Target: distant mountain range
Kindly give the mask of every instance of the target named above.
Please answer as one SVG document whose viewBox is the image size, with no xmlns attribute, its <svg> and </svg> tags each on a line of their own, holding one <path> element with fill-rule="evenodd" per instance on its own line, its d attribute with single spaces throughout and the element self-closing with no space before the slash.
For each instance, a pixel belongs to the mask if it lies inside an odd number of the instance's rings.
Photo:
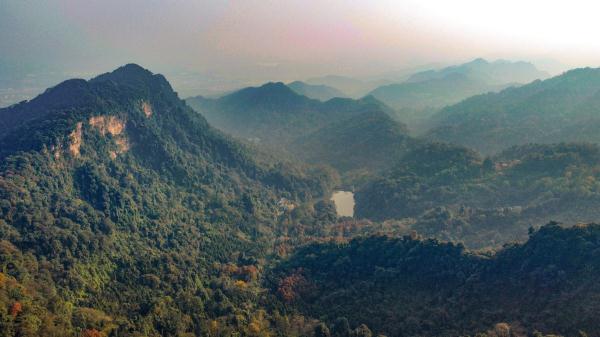
<svg viewBox="0 0 600 337">
<path fill-rule="evenodd" d="M 504 85 L 508 83 L 519 83 L 523 84 L 531 82 L 538 79 L 543 79 L 551 76 L 546 72 L 538 70 L 532 63 L 520 61 L 514 62 L 503 60 L 499 60 L 492 62 L 487 61 L 481 57 L 470 62 L 459 65 L 447 67 L 439 70 L 431 70 L 414 73 L 405 82 L 420 82 L 443 78 L 453 74 L 462 74 L 474 79 L 479 79 L 484 83 L 491 84 Z"/>
<path fill-rule="evenodd" d="M 430 139 L 450 142 L 467 146 L 488 154 L 497 152 L 514 145 L 533 143 L 552 143 L 570 141 L 579 141 L 600 142 L 600 69 L 585 68 L 573 70 L 547 80 L 534 82 L 520 87 L 506 89 L 501 92 L 475 96 L 455 105 L 447 107 L 434 116 L 431 124 L 435 127 L 426 136 Z"/>
<path fill-rule="evenodd" d="M 471 96 L 488 92 L 497 91 L 512 85 L 528 83 L 534 80 L 548 77 L 547 73 L 537 70 L 531 63 L 501 61 L 489 62 L 482 59 L 477 59 L 471 62 L 456 66 L 416 73 L 403 83 L 385 85 L 377 88 L 369 93 L 386 104 L 398 110 L 412 111 L 415 116 L 405 116 L 399 115 L 400 119 L 420 118 L 419 114 L 424 110 L 438 109 L 447 105 L 453 104 Z"/>
</svg>

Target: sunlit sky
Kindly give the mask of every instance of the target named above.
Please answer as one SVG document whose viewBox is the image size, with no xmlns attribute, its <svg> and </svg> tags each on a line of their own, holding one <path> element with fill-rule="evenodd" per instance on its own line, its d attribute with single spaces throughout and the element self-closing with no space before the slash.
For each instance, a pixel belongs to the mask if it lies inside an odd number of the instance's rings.
<svg viewBox="0 0 600 337">
<path fill-rule="evenodd" d="M 597 17 L 600 12 L 600 4 L 594 1 L 460 0 L 445 1 L 413 0 L 370 1 L 366 0 L 250 0 L 228 1 L 140 0 L 0 0 L 0 76 L 17 77 L 52 72 L 85 75 L 109 70 L 121 64 L 134 62 L 174 78 L 175 85 L 185 86 L 190 76 L 203 76 L 214 81 L 252 81 L 301 79 L 328 74 L 359 76 L 377 75 L 425 64 L 451 64 L 475 58 L 521 60 L 532 61 L 541 68 L 554 72 L 570 67 L 600 65 L 600 21 Z"/>
</svg>

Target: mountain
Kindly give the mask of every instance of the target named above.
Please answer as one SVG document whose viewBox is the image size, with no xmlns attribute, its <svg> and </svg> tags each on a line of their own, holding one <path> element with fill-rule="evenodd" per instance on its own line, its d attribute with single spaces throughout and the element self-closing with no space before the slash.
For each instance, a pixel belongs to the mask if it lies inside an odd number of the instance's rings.
<svg viewBox="0 0 600 337">
<path fill-rule="evenodd" d="M 468 74 L 456 73 L 452 73 L 445 76 L 438 78 L 427 79 L 419 82 L 408 82 L 397 84 L 392 84 L 379 87 L 369 94 L 396 109 L 418 109 L 439 108 L 454 103 L 458 102 L 465 98 L 485 92 L 497 90 L 505 87 L 505 85 L 491 85 L 477 78 L 470 77 Z"/>
<path fill-rule="evenodd" d="M 427 135 L 431 139 L 451 142 L 471 147 L 488 154 L 498 152 L 511 146 L 530 143 L 547 143 L 580 141 L 599 142 L 600 138 L 597 131 L 600 126 L 600 69 L 585 68 L 573 70 L 547 80 L 539 81 L 520 87 L 507 89 L 499 93 L 476 96 L 444 109 L 434 116 L 432 124 L 436 127 Z"/>
<path fill-rule="evenodd" d="M 326 207 L 313 208 L 313 204 L 330 190 L 333 183 L 327 172 L 271 159 L 244 146 L 211 127 L 204 118 L 180 100 L 165 78 L 132 63 L 90 80 L 69 80 L 49 89 L 33 100 L 0 110 L 3 122 L 0 141 L 0 334 L 10 336 L 170 336 L 229 334 L 233 331 L 249 334 L 271 329 L 263 309 L 258 309 L 259 275 L 265 258 L 272 253 L 275 240 L 287 227 L 327 218 Z M 291 212 L 309 207 L 311 212 Z"/>
<path fill-rule="evenodd" d="M 325 124 L 353 116 L 377 104 L 371 100 L 356 100 L 341 98 L 332 99 L 326 102 L 321 102 L 296 93 L 283 83 L 268 83 L 260 87 L 250 87 L 214 100 L 203 98 L 195 98 L 186 100 L 190 105 L 205 116 L 211 124 L 237 137 L 254 140 L 261 143 L 280 146 L 289 144 L 296 138 L 309 132 L 315 131 Z"/>
<path fill-rule="evenodd" d="M 346 243 L 333 242 L 312 244 L 300 249 L 289 259 L 276 268 L 270 277 L 272 287 L 287 304 L 288 310 L 295 309 L 314 317 L 323 317 L 332 336 L 348 336 L 350 326 L 365 324 L 370 328 L 368 336 L 380 334 L 390 336 L 541 336 L 580 336 L 595 335 L 600 326 L 595 314 L 600 308 L 597 298 L 600 294 L 597 278 L 600 277 L 599 252 L 600 225 L 593 224 L 562 228 L 556 224 L 549 224 L 536 231 L 532 230 L 526 243 L 509 245 L 495 253 L 481 253 L 465 250 L 462 245 L 414 237 L 393 238 L 382 236 L 358 238 Z"/>
<path fill-rule="evenodd" d="M 297 148 L 297 152 L 302 160 L 311 163 L 327 163 L 341 172 L 356 171 L 375 171 L 383 169 L 393 162 L 391 158 L 398 158 L 413 146 L 414 140 L 409 136 L 406 126 L 395 121 L 385 112 L 381 109 L 373 109 L 341 121 L 335 122 L 305 136 L 298 138 L 293 145 Z"/>
<path fill-rule="evenodd" d="M 370 91 L 379 86 L 390 83 L 388 80 L 363 80 L 355 78 L 336 75 L 329 75 L 327 76 L 319 77 L 306 80 L 305 83 L 312 85 L 325 85 L 336 89 L 348 95 L 353 98 L 359 98 L 367 95 Z"/>
<path fill-rule="evenodd" d="M 338 97 L 342 98 L 347 96 L 345 94 L 334 88 L 326 85 L 313 85 L 309 84 L 299 81 L 295 81 L 286 85 L 298 94 L 303 95 L 307 97 L 312 99 L 316 99 L 322 101 L 326 101 Z"/>
<path fill-rule="evenodd" d="M 215 100 L 199 97 L 188 99 L 188 103 L 207 118 L 209 122 L 222 130 L 235 136 L 271 148 L 282 150 L 301 160 L 316 164 L 324 164 L 332 166 L 344 174 L 352 170 L 360 169 L 366 173 L 384 168 L 402 153 L 412 141 L 405 126 L 391 119 L 392 110 L 371 96 L 356 100 L 345 98 L 334 98 L 325 102 L 311 99 L 296 93 L 282 83 L 269 83 L 259 87 L 247 88 Z"/>
<path fill-rule="evenodd" d="M 427 118 L 438 109 L 458 102 L 471 96 L 488 92 L 498 91 L 515 84 L 528 83 L 536 79 L 549 77 L 546 73 L 539 71 L 531 63 L 502 61 L 488 62 L 482 59 L 477 59 L 471 62 L 457 66 L 449 67 L 438 70 L 433 70 L 416 73 L 403 83 L 384 85 L 370 92 L 376 98 L 399 111 L 398 118 L 411 124 L 417 123 L 419 119 Z"/>
<path fill-rule="evenodd" d="M 415 148 L 399 159 L 394 167 L 360 187 L 355 194 L 355 217 L 380 221 L 394 219 L 398 222 L 398 228 L 404 227 L 404 232 L 415 230 L 424 235 L 445 240 L 459 241 L 472 248 L 497 247 L 510 240 L 521 240 L 525 238 L 529 226 L 555 221 L 569 223 L 590 222 L 598 218 L 600 201 L 597 185 L 600 178 L 597 172 L 600 168 L 600 147 L 593 144 L 573 144 L 531 145 L 512 148 L 498 156 L 484 159 L 478 153 L 462 147 L 440 143 L 428 143 Z"/>
</svg>

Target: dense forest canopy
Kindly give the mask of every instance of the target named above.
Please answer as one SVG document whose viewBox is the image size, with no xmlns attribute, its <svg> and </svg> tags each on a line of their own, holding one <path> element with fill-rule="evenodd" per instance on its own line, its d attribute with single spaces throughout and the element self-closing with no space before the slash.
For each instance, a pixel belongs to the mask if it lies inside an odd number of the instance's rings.
<svg viewBox="0 0 600 337">
<path fill-rule="evenodd" d="M 466 148 L 440 143 L 430 143 L 417 148 L 400 159 L 395 167 L 361 187 L 356 194 L 356 217 L 378 220 L 395 219 L 407 219 L 411 228 L 425 235 L 430 235 L 446 240 L 459 240 L 471 247 L 499 246 L 508 240 L 524 239 L 530 225 L 541 225 L 553 220 L 567 223 L 590 222 L 598 217 L 599 187 L 597 180 L 600 161 L 600 146 L 592 144 L 529 145 L 512 148 L 495 157 L 484 158 L 475 152 Z"/>
<path fill-rule="evenodd" d="M 490 335 L 506 329 L 506 335 L 520 336 L 533 335 L 535 331 L 546 331 L 572 336 L 584 336 L 586 332 L 596 335 L 598 328 L 596 317 L 599 303 L 593 294 L 598 294 L 599 250 L 600 225 L 575 226 L 566 230 L 553 223 L 531 233 L 527 243 L 510 245 L 492 255 L 483 255 L 465 250 L 463 246 L 429 239 L 374 237 L 356 239 L 344 244 L 335 243 L 313 244 L 300 249 L 296 255 L 275 269 L 272 276 L 273 287 L 287 300 L 287 305 L 331 323 L 334 329 L 339 321 L 364 322 L 375 332 L 394 336 L 451 336 L 474 335 L 485 330 L 499 322 L 509 322 L 504 325 L 497 325 Z"/>
<path fill-rule="evenodd" d="M 261 260 L 271 253 L 274 239 L 281 234 L 283 221 L 311 221 L 312 213 L 303 213 L 303 220 L 290 212 L 301 203 L 310 203 L 330 189 L 333 177 L 327 172 L 283 162 L 271 162 L 209 126 L 205 120 L 179 100 L 165 79 L 136 65 L 127 65 L 89 81 L 72 80 L 50 89 L 35 100 L 2 110 L 2 114 L 18 114 L 19 120 L 3 132 L 0 173 L 0 333 L 4 336 L 69 336 L 97 332 L 103 335 L 135 336 L 142 335 L 180 336 L 185 333 L 200 335 L 228 335 L 230 331 L 262 330 L 270 326 L 257 298 L 257 276 L 263 267 Z M 43 110 L 38 102 L 53 102 Z"/>
</svg>

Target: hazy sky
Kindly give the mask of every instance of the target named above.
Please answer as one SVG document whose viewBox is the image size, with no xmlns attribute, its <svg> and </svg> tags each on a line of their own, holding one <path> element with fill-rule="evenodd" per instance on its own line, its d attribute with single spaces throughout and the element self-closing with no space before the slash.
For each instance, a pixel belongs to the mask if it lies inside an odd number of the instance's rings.
<svg viewBox="0 0 600 337">
<path fill-rule="evenodd" d="M 193 71 L 209 78 L 232 80 L 300 79 L 326 74 L 365 75 L 382 73 L 426 63 L 454 63 L 478 57 L 530 60 L 544 66 L 544 61 L 555 60 L 569 66 L 600 66 L 600 21 L 598 17 L 600 6 L 595 1 L 459 0 L 432 1 L 424 0 L 318 0 L 273 0 L 205 1 L 161 0 L 0 0 L 0 76 L 21 76 L 50 71 L 89 74 L 112 69 L 121 64 L 135 62 L 153 70 L 186 81 L 182 73 Z"/>
</svg>

